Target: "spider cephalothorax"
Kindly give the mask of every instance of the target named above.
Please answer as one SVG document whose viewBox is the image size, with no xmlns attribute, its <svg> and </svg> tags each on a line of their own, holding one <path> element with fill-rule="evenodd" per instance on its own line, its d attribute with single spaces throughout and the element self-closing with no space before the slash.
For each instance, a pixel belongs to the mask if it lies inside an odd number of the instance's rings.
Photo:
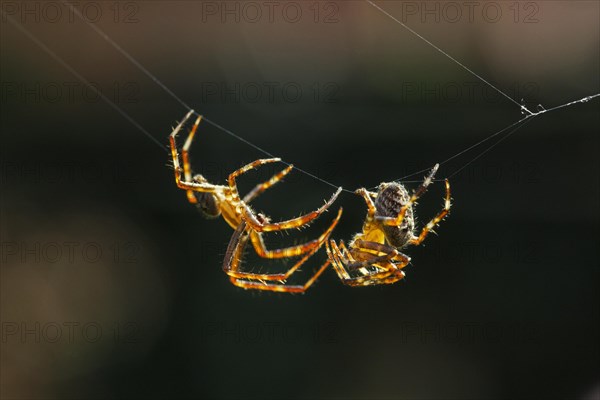
<svg viewBox="0 0 600 400">
<path fill-rule="evenodd" d="M 282 161 L 278 158 L 259 159 L 231 173 L 228 178 L 227 185 L 217 185 L 209 183 L 202 175 L 192 175 L 189 157 L 189 149 L 201 119 L 199 116 L 195 122 L 181 151 L 182 167 L 176 142 L 176 138 L 185 123 L 195 112 L 190 111 L 183 120 L 173 131 L 169 137 L 177 187 L 185 190 L 189 202 L 196 205 L 204 217 L 211 218 L 222 217 L 235 231 L 230 242 L 223 267 L 233 284 L 245 288 L 285 292 L 304 292 L 328 266 L 330 261 L 326 261 L 304 285 L 289 285 L 284 282 L 291 275 L 326 242 L 341 217 L 341 208 L 331 225 L 318 238 L 305 243 L 281 249 L 267 249 L 263 239 L 263 233 L 305 227 L 329 208 L 343 188 L 339 188 L 330 200 L 318 209 L 302 216 L 281 222 L 271 222 L 267 216 L 253 211 L 249 203 L 266 190 L 277 183 L 292 170 L 291 164 L 267 181 L 257 185 L 245 196 L 241 197 L 238 191 L 236 180 L 239 176 L 262 165 Z M 241 271 L 241 259 L 245 245 L 249 240 L 260 257 L 272 259 L 302 256 L 300 260 L 285 273 L 260 274 Z"/>
<path fill-rule="evenodd" d="M 340 279 L 346 284 L 352 286 L 363 286 L 377 284 L 390 284 L 402 279 L 405 275 L 402 269 L 410 262 L 410 258 L 398 250 L 410 245 L 420 245 L 427 235 L 448 213 L 450 209 L 450 189 L 449 182 L 445 180 L 446 190 L 446 196 L 443 210 L 422 229 L 418 237 L 414 235 L 415 226 L 413 208 L 416 201 L 426 190 L 431 183 L 438 168 L 437 164 L 418 188 L 410 195 L 402 184 L 393 182 L 381 184 L 376 193 L 362 188 L 355 191 L 365 199 L 368 210 L 367 216 L 361 232 L 355 235 L 347 248 L 342 240 L 339 246 L 333 239 L 327 245 L 327 253 Z"/>
</svg>

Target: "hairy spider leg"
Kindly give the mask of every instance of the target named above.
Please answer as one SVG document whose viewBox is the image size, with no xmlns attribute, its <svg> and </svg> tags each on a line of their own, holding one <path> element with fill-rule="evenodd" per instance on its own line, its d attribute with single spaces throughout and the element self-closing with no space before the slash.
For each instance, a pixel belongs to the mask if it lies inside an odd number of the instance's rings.
<svg viewBox="0 0 600 400">
<path fill-rule="evenodd" d="M 344 267 L 344 262 L 345 258 L 338 247 L 334 240 L 330 240 L 327 245 L 327 252 L 338 275 L 344 284 L 351 286 L 365 286 L 373 284 L 388 284 L 396 282 L 404 278 L 404 274 L 401 270 L 410 260 L 407 256 L 401 255 L 405 257 L 399 266 L 391 262 L 378 263 L 381 265 L 374 265 L 384 270 L 373 274 L 355 277 L 351 277 Z M 363 252 L 365 257 L 377 258 L 371 253 Z"/>
<path fill-rule="evenodd" d="M 275 223 L 263 222 L 258 220 L 248 207 L 244 207 L 242 218 L 250 225 L 253 230 L 260 232 L 267 232 L 291 229 L 300 227 L 306 225 L 319 216 L 328 209 L 337 198 L 341 192 L 342 188 L 340 187 L 325 204 L 316 210 L 296 218 Z"/>
<path fill-rule="evenodd" d="M 331 231 L 330 230 L 326 231 L 318 238 L 304 244 L 281 249 L 268 250 L 265 245 L 261 233 L 250 229 L 250 238 L 252 241 L 253 246 L 258 255 L 264 258 L 282 258 L 296 256 L 300 255 L 322 242 L 328 237 Z M 269 179 L 269 180 L 255 186 L 243 199 L 244 203 L 249 203 L 269 188 L 277 183 L 293 169 L 293 165 L 290 165 L 284 169 Z M 340 208 L 338 219 L 342 211 Z"/>
<path fill-rule="evenodd" d="M 380 216 L 376 217 L 377 220 L 382 221 L 385 225 L 392 226 L 400 226 L 404 219 L 406 213 L 409 208 L 426 192 L 427 188 L 433 181 L 434 176 L 438 169 L 439 165 L 440 164 L 436 164 L 420 186 L 416 189 L 407 203 L 403 205 L 397 217 L 386 217 Z"/>
<path fill-rule="evenodd" d="M 268 250 L 263 240 L 261 232 L 251 223 L 254 221 L 261 226 L 266 226 L 265 222 L 259 221 L 251 209 L 245 205 L 246 201 L 243 201 L 242 207 L 242 219 L 249 224 L 249 234 L 254 248 L 258 255 L 264 258 L 283 258 L 301 255 L 319 245 L 327 238 L 341 217 L 342 209 L 340 209 L 338 215 L 329 228 L 318 238 L 303 244 L 293 246 L 281 249 Z M 279 227 L 275 229 L 262 229 L 263 232 L 283 230 L 294 228 L 307 224 L 331 206 L 341 191 L 341 187 L 328 202 L 317 211 L 295 219 L 303 221 L 302 224 L 289 226 L 286 222 L 273 224 L 272 225 Z M 237 187 L 236 178 L 243 174 L 264 164 L 280 161 L 277 157 L 272 159 L 263 159 L 255 161 L 235 171 L 229 176 L 228 181 L 233 193 L 237 194 Z M 290 165 L 267 181 L 256 186 L 245 198 L 250 197 L 251 200 L 281 180 L 294 167 Z"/>
<path fill-rule="evenodd" d="M 205 192 L 214 193 L 228 189 L 226 186 L 214 185 L 207 182 L 193 182 L 191 179 L 191 169 L 189 169 L 189 163 L 187 167 L 190 172 L 190 178 L 185 177 L 182 181 L 182 171 L 184 171 L 180 165 L 178 152 L 176 142 L 176 137 L 188 119 L 193 115 L 194 111 L 192 109 L 177 126 L 172 132 L 169 137 L 176 184 L 180 188 L 189 191 Z M 191 141 L 189 137 L 187 141 Z M 184 165 L 186 163 L 184 159 Z M 188 194 L 188 200 L 190 199 Z M 191 134 L 192 138 L 193 134 Z"/>
<path fill-rule="evenodd" d="M 183 164 L 184 177 L 187 182 L 192 182 L 193 180 L 190 164 L 189 155 L 189 149 L 193 140 L 198 127 L 201 121 L 202 116 L 198 116 L 185 142 L 181 153 Z M 193 204 L 197 204 L 197 199 L 195 195 L 193 190 L 187 190 L 186 193 L 189 202 Z"/>
<path fill-rule="evenodd" d="M 346 268 L 353 270 L 366 267 L 383 262 L 394 261 L 399 261 L 404 266 L 410 262 L 410 258 L 402 253 L 392 246 L 375 242 L 359 240 L 354 241 L 354 251 L 359 251 L 363 255 L 369 255 L 368 260 L 345 262 Z M 380 257 L 372 252 L 383 253 Z"/>
<path fill-rule="evenodd" d="M 376 208 L 372 199 L 373 195 L 373 193 L 368 191 L 364 188 L 360 188 L 355 191 L 355 193 L 361 195 L 364 199 L 366 203 L 367 207 L 368 216 L 370 219 L 373 218 L 376 212 Z M 376 193 L 375 196 L 376 198 Z"/>
<path fill-rule="evenodd" d="M 293 246 L 287 248 L 268 250 L 263 240 L 262 233 L 249 228 L 249 235 L 255 250 L 259 256 L 270 259 L 283 258 L 298 256 L 310 250 L 316 246 L 320 247 L 329 236 L 341 217 L 343 209 L 340 208 L 336 217 L 328 229 L 321 234 L 318 238 L 302 244 Z"/>
<path fill-rule="evenodd" d="M 339 248 L 336 255 L 331 248 L 332 247 L 338 248 L 333 238 L 331 241 L 326 243 L 326 252 L 339 278 L 344 282 L 347 280 L 351 279 L 351 278 L 347 271 L 343 267 L 340 258 L 343 258 L 339 252 Z"/>
<path fill-rule="evenodd" d="M 274 185 L 282 180 L 284 176 L 288 174 L 293 168 L 293 165 L 289 165 L 289 166 L 273 176 L 269 180 L 257 185 L 249 192 L 244 196 L 243 200 L 245 203 L 249 203 L 265 191 Z"/>
<path fill-rule="evenodd" d="M 342 213 L 342 208 L 340 208 L 337 216 L 330 227 L 317 238 L 305 243 L 280 249 L 267 249 L 262 236 L 262 232 L 259 232 L 253 229 L 248 229 L 250 238 L 253 246 L 257 254 L 261 257 L 270 259 L 283 258 L 298 256 L 312 249 L 316 246 L 320 247 L 329 236 L 339 220 Z M 257 195 L 272 185 L 270 181 L 264 183 L 259 185 L 254 189 L 261 187 L 261 192 L 257 191 Z M 285 172 L 285 170 L 277 174 L 279 175 Z"/>
<path fill-rule="evenodd" d="M 242 217 L 252 229 L 261 232 L 267 232 L 297 228 L 307 224 L 311 221 L 318 217 L 331 206 L 331 205 L 337 198 L 343 189 L 339 187 L 329 200 L 322 206 L 319 209 L 296 218 L 275 223 L 265 222 L 259 221 L 249 207 L 243 207 L 242 213 Z M 228 182 L 234 197 L 239 199 L 239 195 L 236 182 L 237 177 L 261 165 L 274 162 L 280 161 L 279 157 L 270 159 L 260 159 L 246 165 L 230 174 L 228 178 Z M 266 182 L 266 188 L 273 185 L 268 185 L 271 180 Z M 273 179 L 277 182 L 276 175 Z"/>
<path fill-rule="evenodd" d="M 289 278 L 301 265 L 307 258 L 291 267 L 287 272 L 274 274 L 261 274 L 239 271 L 239 267 L 240 259 L 235 260 L 233 256 L 239 248 L 245 246 L 248 238 L 254 231 L 243 221 L 233 234 L 229 244 L 223 266 L 225 272 L 229 275 L 236 278 L 273 281 L 283 281 Z M 301 255 L 306 253 L 313 254 L 314 250 L 320 248 L 328 238 L 340 219 L 342 214 L 341 207 L 336 217 L 332 223 L 318 241 L 309 242 L 311 245 L 304 245 L 294 246 L 293 248 L 283 249 L 281 251 L 292 249 L 294 253 L 289 257 Z M 243 246 L 235 242 L 240 242 L 243 234 L 244 240 Z M 295 250 L 296 246 L 300 250 Z"/>
<path fill-rule="evenodd" d="M 190 163 L 189 150 L 196 133 L 198 127 L 202 119 L 202 116 L 198 116 L 185 142 L 181 153 L 183 166 L 184 182 L 181 181 L 181 167 L 179 161 L 175 139 L 180 130 L 193 113 L 191 110 L 178 125 L 174 130 L 170 137 L 172 155 L 175 169 L 175 177 L 179 187 L 183 186 L 187 187 L 186 193 L 189 202 L 193 204 L 197 204 L 197 199 L 193 194 L 194 191 L 207 192 L 213 192 L 225 186 L 211 185 L 216 190 L 209 190 L 210 184 L 199 174 L 196 179 L 192 176 L 192 171 Z M 267 189 L 279 182 L 294 167 L 290 165 L 286 168 L 275 175 L 267 181 L 257 185 L 251 192 L 246 195 L 243 202 L 250 202 Z M 272 161 L 279 161 L 279 158 Z"/>
<path fill-rule="evenodd" d="M 344 261 L 345 259 L 345 263 L 351 262 L 352 263 L 356 262 L 356 261 L 353 256 L 349 249 L 346 247 L 345 242 L 341 240 L 339 245 L 339 249 L 340 247 L 343 258 Z M 370 274 L 368 273 L 370 272 L 364 268 L 366 267 L 358 268 L 358 270 L 364 275 Z M 373 264 L 369 266 L 371 266 L 382 269 L 385 269 L 377 264 Z"/>
<path fill-rule="evenodd" d="M 335 241 L 331 240 L 327 245 L 326 249 L 335 269 L 343 283 L 350 286 L 363 286 L 375 284 L 395 283 L 404 277 L 404 272 L 400 271 L 411 261 L 409 257 L 399 252 L 395 248 L 388 246 L 373 242 L 368 242 L 360 240 L 355 243 L 359 246 L 354 250 L 359 252 L 368 260 L 360 261 L 355 261 L 346 247 L 342 244 L 345 255 L 340 250 Z M 363 266 L 373 266 L 384 270 L 367 275 L 363 272 L 363 276 L 351 277 L 346 268 L 362 270 Z M 372 253 L 374 251 L 381 253 L 390 253 L 384 256 L 378 256 Z M 391 262 L 391 260 L 398 261 L 398 263 Z"/>
<path fill-rule="evenodd" d="M 434 227 L 442 221 L 445 216 L 449 213 L 451 206 L 451 198 L 450 185 L 448 179 L 445 180 L 446 196 L 445 194 L 444 208 L 423 228 L 419 236 L 411 239 L 409 243 L 413 245 L 420 245 L 424 240 L 427 236 L 429 232 L 433 230 Z"/>
<path fill-rule="evenodd" d="M 243 220 L 234 233 L 228 246 L 223 266 L 224 271 L 230 276 L 230 281 L 235 285 L 247 289 L 252 289 L 281 292 L 298 293 L 305 292 L 318 278 L 325 270 L 330 263 L 329 258 L 304 285 L 293 285 L 268 283 L 263 281 L 285 281 L 305 263 L 310 257 L 316 253 L 327 240 L 340 219 L 342 212 L 341 207 L 336 218 L 326 232 L 322 235 L 321 242 L 317 245 L 312 247 L 310 251 L 284 274 L 260 274 L 244 272 L 239 272 L 243 250 L 247 243 L 248 237 L 254 232 L 249 228 Z"/>
</svg>

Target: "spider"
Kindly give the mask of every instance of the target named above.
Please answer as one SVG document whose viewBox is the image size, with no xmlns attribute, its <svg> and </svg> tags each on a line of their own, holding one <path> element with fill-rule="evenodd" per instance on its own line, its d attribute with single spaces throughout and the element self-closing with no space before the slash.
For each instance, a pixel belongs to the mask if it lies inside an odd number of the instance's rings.
<svg viewBox="0 0 600 400">
<path fill-rule="evenodd" d="M 326 242 L 341 217 L 342 211 L 341 207 L 330 226 L 318 238 L 305 243 L 281 249 L 267 249 L 263 240 L 263 233 L 305 227 L 329 208 L 341 192 L 341 187 L 334 193 L 330 200 L 317 210 L 293 219 L 272 223 L 266 215 L 253 211 L 248 204 L 266 190 L 277 183 L 292 170 L 294 166 L 290 165 L 264 182 L 256 186 L 241 199 L 236 184 L 236 178 L 249 171 L 263 165 L 281 161 L 279 158 L 259 159 L 229 174 L 227 185 L 217 185 L 209 183 L 202 175 L 192 175 L 189 157 L 189 149 L 202 117 L 197 118 L 185 142 L 181 152 L 183 168 L 181 166 L 176 141 L 176 137 L 190 117 L 195 113 L 192 109 L 174 129 L 169 137 L 175 175 L 175 180 L 178 187 L 185 190 L 189 202 L 195 204 L 204 217 L 210 219 L 221 216 L 235 231 L 228 247 L 239 249 L 232 259 L 229 249 L 223 268 L 233 284 L 242 288 L 286 292 L 304 292 L 324 271 L 331 262 L 326 261 L 304 285 L 291 286 L 283 282 L 293 273 Z M 259 274 L 239 271 L 241 252 L 249 238 L 257 254 L 264 258 L 273 259 L 303 256 L 296 264 L 285 273 L 273 274 Z M 280 283 L 266 283 L 277 281 Z"/>
<path fill-rule="evenodd" d="M 449 212 L 451 205 L 451 198 L 449 181 L 445 180 L 446 191 L 444 208 L 422 229 L 419 235 L 415 237 L 415 218 L 413 212 L 413 204 L 424 194 L 433 179 L 440 164 L 436 164 L 420 186 L 410 195 L 402 184 L 393 182 L 380 184 L 377 193 L 371 192 L 364 188 L 360 188 L 355 192 L 363 197 L 367 205 L 368 211 L 361 233 L 356 234 L 347 248 L 342 240 L 339 245 L 332 239 L 326 246 L 326 250 L 337 274 L 344 284 L 351 286 L 364 286 L 378 284 L 391 284 L 403 279 L 405 275 L 402 270 L 410 261 L 410 257 L 398 251 L 409 245 L 418 245 L 422 243 L 429 233 Z"/>
</svg>

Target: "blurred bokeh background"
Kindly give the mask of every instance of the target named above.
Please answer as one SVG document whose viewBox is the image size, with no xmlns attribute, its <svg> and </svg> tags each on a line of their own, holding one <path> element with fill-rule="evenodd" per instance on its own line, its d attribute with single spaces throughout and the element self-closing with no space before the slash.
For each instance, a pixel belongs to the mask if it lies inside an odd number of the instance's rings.
<svg viewBox="0 0 600 400">
<path fill-rule="evenodd" d="M 538 117 L 452 178 L 454 205 L 451 215 L 423 247 L 405 250 L 412 258 L 405 281 L 388 287 L 347 288 L 330 269 L 304 296 L 245 291 L 231 285 L 220 267 L 232 230 L 221 220 L 205 221 L 175 185 L 166 146 L 169 132 L 187 111 L 60 2 L 2 1 L 1 46 L 1 397 L 22 399 L 53 398 L 310 398 L 401 399 L 598 398 L 599 355 L 598 246 L 599 197 L 598 160 L 600 119 L 597 99 Z M 179 1 L 81 2 L 75 4 L 89 22 L 103 30 L 190 106 L 249 141 L 326 180 L 351 190 L 396 179 L 442 161 L 523 117 L 518 107 L 364 1 L 248 2 Z M 600 92 L 598 1 L 409 2 L 376 3 L 530 109 L 548 108 Z M 193 168 L 215 182 L 222 182 L 230 171 L 265 155 L 205 123 L 192 149 Z M 279 220 L 317 208 L 335 189 L 298 172 L 256 201 L 256 208 Z M 344 193 L 333 208 L 344 207 L 344 216 L 333 237 L 347 240 L 360 229 L 366 210 L 360 197 Z M 20 24 L 144 128 L 161 146 L 146 136 L 13 25 Z M 309 229 L 268 238 L 270 245 L 287 245 L 315 237 L 335 215 L 330 211 Z M 441 206 L 443 190 L 437 183 L 420 202 L 417 213 L 423 222 Z M 449 176 L 484 151 L 485 145 L 443 164 L 439 177 Z M 244 176 L 239 185 L 245 191 L 275 171 L 278 166 Z M 259 260 L 247 251 L 247 268 L 285 268 Z M 301 281 L 326 258 L 321 251 L 297 278 Z"/>
</svg>

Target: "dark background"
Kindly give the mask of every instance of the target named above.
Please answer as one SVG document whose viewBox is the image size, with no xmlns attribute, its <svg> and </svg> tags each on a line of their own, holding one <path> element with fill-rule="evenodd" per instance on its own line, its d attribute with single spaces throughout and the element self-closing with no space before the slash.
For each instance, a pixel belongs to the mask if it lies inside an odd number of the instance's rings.
<svg viewBox="0 0 600 400">
<path fill-rule="evenodd" d="M 390 286 L 352 288 L 343 286 L 330 268 L 304 296 L 245 291 L 231 285 L 220 267 L 232 231 L 222 220 L 204 221 L 175 185 L 167 148 L 168 133 L 187 111 L 63 5 L 60 18 L 39 2 L 2 2 L 3 10 L 56 53 L 152 135 L 162 146 L 157 146 L 7 20 L 1 20 L 2 146 L 1 394 L 3 398 L 274 398 L 396 398 L 413 399 L 598 398 L 598 287 L 599 122 L 598 99 L 539 116 L 451 179 L 454 199 L 452 213 L 422 247 L 405 250 L 412 258 L 406 280 Z M 522 118 L 519 108 L 365 2 L 296 2 L 303 12 L 296 23 L 278 13 L 257 19 L 243 3 L 227 2 L 234 15 L 208 15 L 206 5 L 224 7 L 224 2 L 83 2 L 91 19 L 185 102 L 215 122 L 283 159 L 349 190 L 396 179 L 440 162 Z M 378 3 L 514 98 L 534 110 L 539 103 L 549 108 L 599 92 L 599 3 L 550 1 L 521 4 L 494 2 L 503 14 L 493 21 L 476 9 L 473 20 L 452 21 L 445 2 L 437 3 L 439 20 L 420 9 L 409 15 L 401 2 Z M 265 155 L 207 124 L 201 125 L 192 153 L 194 169 L 220 184 L 232 170 Z M 256 208 L 280 220 L 317 208 L 335 189 L 298 172 L 256 201 Z M 270 245 L 286 245 L 316 237 L 342 205 L 345 213 L 333 237 L 347 240 L 360 229 L 366 211 L 362 199 L 345 192 L 326 215 L 307 230 L 268 236 Z M 436 183 L 422 199 L 416 212 L 423 223 L 442 206 L 443 186 Z M 480 154 L 492 140 L 442 166 L 438 177 L 448 176 Z M 241 179 L 242 192 L 276 170 L 270 167 Z M 248 250 L 246 267 L 284 268 L 255 258 Z M 326 258 L 322 250 L 297 278 L 301 281 Z M 274 84 L 273 99 L 265 90 Z"/>
</svg>

